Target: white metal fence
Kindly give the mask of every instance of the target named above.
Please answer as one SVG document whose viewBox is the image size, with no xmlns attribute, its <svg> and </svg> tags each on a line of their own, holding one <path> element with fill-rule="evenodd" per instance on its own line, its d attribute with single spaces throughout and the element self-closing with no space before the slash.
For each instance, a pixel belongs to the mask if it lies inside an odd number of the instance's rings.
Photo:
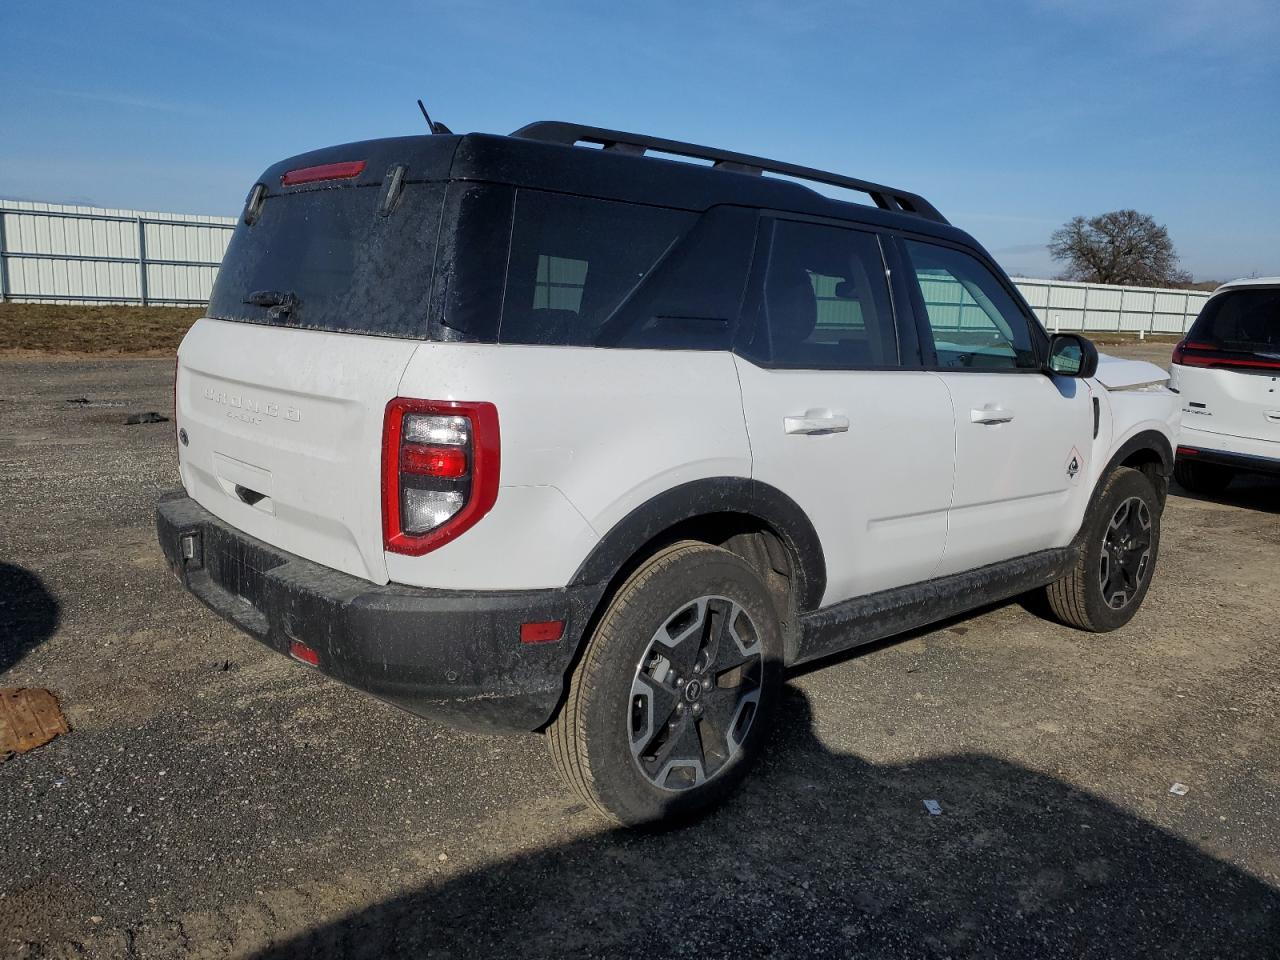
<svg viewBox="0 0 1280 960">
<path fill-rule="evenodd" d="M 1182 334 L 1186 332 L 1211 294 L 1207 292 L 1157 288 L 1127 287 L 1053 280 L 1015 278 L 1014 282 L 1049 331 L 1072 330 Z"/>
<path fill-rule="evenodd" d="M 207 301 L 216 272 L 237 219 L 0 200 L 0 300 L 61 302 L 202 305 Z M 1075 283 L 1066 281 L 1015 278 L 1014 282 L 1048 329 L 1184 334 L 1209 296 L 1206 292 Z M 927 284 L 930 306 L 953 310 L 957 327 L 983 323 L 977 303 L 963 293 L 956 299 L 938 284 Z"/>
<path fill-rule="evenodd" d="M 236 222 L 235 218 L 185 215 L 18 201 L 0 201 L 0 300 L 32 302 L 134 303 L 164 305 L 203 305 L 207 300 L 219 265 Z"/>
</svg>

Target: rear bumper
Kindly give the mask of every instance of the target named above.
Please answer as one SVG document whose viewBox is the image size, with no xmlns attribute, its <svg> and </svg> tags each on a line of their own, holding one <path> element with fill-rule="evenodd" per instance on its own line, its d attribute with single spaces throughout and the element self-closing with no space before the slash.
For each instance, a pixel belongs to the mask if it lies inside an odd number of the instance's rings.
<svg viewBox="0 0 1280 960">
<path fill-rule="evenodd" d="M 1267 474 L 1280 474 L 1280 443 L 1260 439 L 1242 438 L 1208 432 L 1184 426 L 1180 434 L 1177 458 L 1216 464 L 1248 472 Z"/>
<path fill-rule="evenodd" d="M 537 730 L 551 718 L 561 697 L 568 668 L 605 585 L 508 592 L 438 590 L 391 585 L 379 586 L 278 550 L 225 524 L 185 495 L 175 494 L 156 505 L 157 535 L 170 567 L 186 588 L 214 612 L 285 656 L 296 640 L 317 653 L 321 672 L 421 716 L 434 717 L 471 729 L 500 732 Z M 525 645 L 520 640 L 521 623 L 564 620 L 560 641 Z M 194 556 L 184 559 L 183 540 L 193 536 Z"/>
</svg>

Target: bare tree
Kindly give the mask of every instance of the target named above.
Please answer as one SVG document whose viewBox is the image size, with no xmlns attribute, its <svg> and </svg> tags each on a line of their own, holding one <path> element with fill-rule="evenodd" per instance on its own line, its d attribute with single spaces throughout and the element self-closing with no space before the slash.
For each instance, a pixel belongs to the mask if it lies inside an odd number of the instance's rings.
<svg viewBox="0 0 1280 960">
<path fill-rule="evenodd" d="M 1061 279 L 1110 284 L 1149 286 L 1171 286 L 1190 282 L 1191 276 L 1182 270 L 1166 228 L 1148 215 L 1127 208 L 1088 218 L 1077 216 L 1055 231 L 1050 239 L 1049 250 L 1054 259 L 1067 262 Z"/>
</svg>

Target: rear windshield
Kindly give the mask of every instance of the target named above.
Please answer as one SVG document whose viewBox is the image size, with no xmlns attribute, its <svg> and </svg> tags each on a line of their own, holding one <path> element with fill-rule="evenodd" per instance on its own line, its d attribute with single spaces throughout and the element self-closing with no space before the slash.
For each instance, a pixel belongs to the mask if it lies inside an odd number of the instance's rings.
<svg viewBox="0 0 1280 960">
<path fill-rule="evenodd" d="M 1205 306 L 1188 335 L 1188 342 L 1212 345 L 1223 350 L 1274 353 L 1280 351 L 1280 289 L 1237 289 L 1212 297 Z"/>
<path fill-rule="evenodd" d="M 445 187 L 439 183 L 409 183 L 388 215 L 379 210 L 383 191 L 378 185 L 334 187 L 267 197 L 254 224 L 238 223 L 210 297 L 209 317 L 290 327 L 411 338 L 425 338 L 434 256 Z"/>
</svg>

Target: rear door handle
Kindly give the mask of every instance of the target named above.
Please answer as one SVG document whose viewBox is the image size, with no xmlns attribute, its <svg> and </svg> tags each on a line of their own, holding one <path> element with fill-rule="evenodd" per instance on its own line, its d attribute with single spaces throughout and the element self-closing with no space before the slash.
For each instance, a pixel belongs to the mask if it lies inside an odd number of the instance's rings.
<svg viewBox="0 0 1280 960">
<path fill-rule="evenodd" d="M 784 429 L 787 434 L 808 435 L 848 432 L 851 421 L 845 416 L 832 414 L 829 410 L 818 410 L 810 409 L 802 416 L 790 416 L 784 418 Z"/>
<path fill-rule="evenodd" d="M 971 408 L 971 422 L 975 424 L 992 425 L 1010 422 L 1014 420 L 1014 412 L 993 404 L 988 404 L 981 408 Z"/>
</svg>

